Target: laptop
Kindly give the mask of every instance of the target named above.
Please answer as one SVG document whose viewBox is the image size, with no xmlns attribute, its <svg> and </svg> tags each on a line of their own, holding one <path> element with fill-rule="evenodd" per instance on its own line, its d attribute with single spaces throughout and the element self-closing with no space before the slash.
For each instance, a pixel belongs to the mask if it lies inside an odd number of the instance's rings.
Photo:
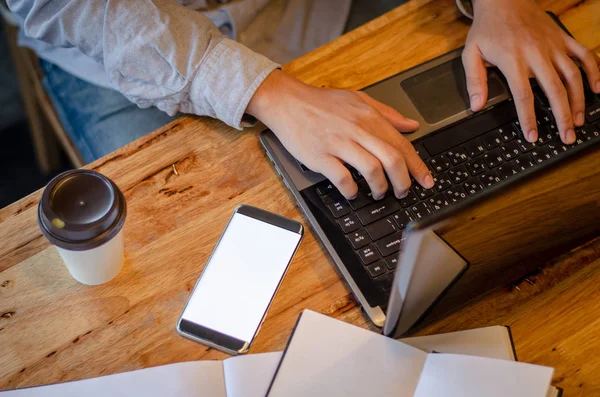
<svg viewBox="0 0 600 397">
<path fill-rule="evenodd" d="M 489 72 L 489 99 L 483 111 L 474 113 L 469 110 L 469 99 L 461 57 L 461 48 L 363 89 L 376 99 L 397 109 L 405 116 L 419 121 L 421 126 L 416 132 L 406 135 L 430 169 L 435 181 L 434 189 L 425 189 L 413 182 L 410 194 L 399 201 L 390 191 L 383 200 L 373 201 L 367 184 L 358 171 L 349 168 L 359 187 L 358 199 L 347 201 L 323 175 L 311 171 L 293 157 L 271 131 L 264 131 L 259 138 L 269 158 L 370 320 L 389 335 L 401 336 L 415 325 L 438 318 L 491 290 L 527 276 L 552 257 L 600 234 L 600 181 L 593 177 L 566 184 L 555 183 L 561 167 L 574 162 L 589 162 L 598 157 L 600 144 L 600 98 L 586 86 L 586 124 L 576 130 L 577 142 L 570 146 L 562 143 L 547 99 L 540 88 L 533 82 L 540 137 L 537 143 L 529 143 L 524 139 L 507 83 L 496 69 Z M 539 187 L 531 192 L 532 183 Z"/>
</svg>

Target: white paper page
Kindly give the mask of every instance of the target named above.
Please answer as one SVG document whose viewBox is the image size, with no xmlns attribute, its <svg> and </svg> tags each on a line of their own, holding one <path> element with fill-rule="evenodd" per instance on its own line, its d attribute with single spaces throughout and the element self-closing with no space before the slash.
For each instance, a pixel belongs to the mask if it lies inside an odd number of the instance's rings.
<svg viewBox="0 0 600 397">
<path fill-rule="evenodd" d="M 173 364 L 78 381 L 24 389 L 4 392 L 0 392 L 1 397 L 118 397 L 144 396 L 145 397 L 226 397 L 222 361 L 198 361 Z"/>
<path fill-rule="evenodd" d="M 405 343 L 430 353 L 434 351 L 441 353 L 461 354 L 485 357 L 509 360 L 515 360 L 508 329 L 503 326 L 493 326 L 482 328 L 435 335 L 399 339 L 400 342 Z"/>
<path fill-rule="evenodd" d="M 446 354 L 430 354 L 427 359 L 414 397 L 431 397 L 435 396 L 454 397 L 546 397 L 549 389 L 554 369 L 546 367 L 517 362 L 462 355 Z"/>
<path fill-rule="evenodd" d="M 427 356 L 425 352 L 383 336 L 305 309 L 291 340 L 275 378 L 268 397 L 321 396 L 333 397 L 340 396 L 348 397 L 355 396 L 389 396 L 391 392 L 397 397 L 412 397 Z"/>
<path fill-rule="evenodd" d="M 275 352 L 271 353 L 256 354 L 229 358 L 223 362 L 225 382 L 226 387 L 227 397 L 264 397 L 267 393 L 275 372 L 282 356 L 282 352 Z"/>
</svg>

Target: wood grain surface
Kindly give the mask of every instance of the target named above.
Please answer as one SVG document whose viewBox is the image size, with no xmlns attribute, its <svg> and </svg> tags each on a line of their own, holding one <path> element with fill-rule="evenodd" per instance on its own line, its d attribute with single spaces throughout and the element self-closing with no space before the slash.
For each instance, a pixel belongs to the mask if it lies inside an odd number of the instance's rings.
<svg viewBox="0 0 600 397">
<path fill-rule="evenodd" d="M 174 326 L 193 286 L 234 208 L 244 202 L 305 222 L 265 156 L 256 137 L 260 129 L 239 132 L 207 118 L 184 117 L 87 166 L 111 177 L 124 192 L 129 206 L 125 229 L 126 267 L 116 279 L 105 285 L 90 288 L 73 281 L 54 248 L 49 245 L 37 227 L 36 214 L 39 190 L 0 211 L 0 390 L 87 378 L 181 361 L 225 358 L 224 354 L 178 336 Z M 481 299 L 420 331 L 424 334 L 498 324 L 511 325 L 520 360 L 556 367 L 554 383 L 565 389 L 567 396 L 600 396 L 600 239 L 596 239 L 549 262 L 538 275 L 513 287 L 498 288 Z M 356 90 L 463 45 L 470 22 L 458 13 L 453 0 L 414 0 L 284 67 L 286 71 L 313 85 Z M 309 229 L 250 352 L 282 350 L 299 312 L 306 307 L 364 327 L 370 326 L 332 262 Z M 579 41 L 598 52 L 600 45 L 600 0 L 539 0 L 543 7 L 556 13 Z M 566 178 L 578 175 L 578 167 L 565 166 L 560 170 Z M 599 167 L 583 176 L 597 179 Z"/>
</svg>

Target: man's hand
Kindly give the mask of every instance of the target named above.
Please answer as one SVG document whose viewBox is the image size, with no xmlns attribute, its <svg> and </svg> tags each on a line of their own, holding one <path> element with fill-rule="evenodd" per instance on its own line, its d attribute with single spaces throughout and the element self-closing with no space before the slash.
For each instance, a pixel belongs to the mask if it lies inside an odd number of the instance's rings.
<svg viewBox="0 0 600 397">
<path fill-rule="evenodd" d="M 534 106 L 534 98 L 528 78 L 535 77 L 549 99 L 563 142 L 569 144 L 575 143 L 574 125 L 581 126 L 584 122 L 585 102 L 582 75 L 570 57 L 579 59 L 586 73 L 590 86 L 595 93 L 600 93 L 600 75 L 599 68 L 600 60 L 589 50 L 562 31 L 558 25 L 532 0 L 473 0 L 474 14 L 474 22 L 469 33 L 463 56 L 463 61 L 467 76 L 467 82 L 472 111 L 479 111 L 484 105 L 488 96 L 486 64 L 496 65 L 505 76 L 512 92 L 522 128 L 528 141 L 537 142 L 538 134 Z"/>
<path fill-rule="evenodd" d="M 400 132 L 409 132 L 418 128 L 418 122 L 406 118 L 393 109 L 373 99 L 361 92 L 322 89 L 307 85 L 276 69 L 261 85 L 248 105 L 247 112 L 260 120 L 274 132 L 291 154 L 312 170 L 323 174 L 335 185 L 346 198 L 351 199 L 357 195 L 358 187 L 344 163 L 348 164 L 360 171 L 367 181 L 375 199 L 382 199 L 388 189 L 386 174 L 392 185 L 396 197 L 403 198 L 408 194 L 411 183 L 410 174 L 424 187 L 431 188 L 434 183 L 428 169 L 411 144 Z"/>
</svg>

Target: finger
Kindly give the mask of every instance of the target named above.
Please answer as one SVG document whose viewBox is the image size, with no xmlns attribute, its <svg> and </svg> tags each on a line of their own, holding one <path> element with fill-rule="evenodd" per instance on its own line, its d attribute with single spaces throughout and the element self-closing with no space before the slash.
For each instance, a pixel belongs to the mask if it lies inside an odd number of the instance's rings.
<svg viewBox="0 0 600 397">
<path fill-rule="evenodd" d="M 408 195 L 411 184 L 410 176 L 406 165 L 402 155 L 398 150 L 384 141 L 373 136 L 368 141 L 368 148 L 365 148 L 379 161 L 391 183 L 394 193 L 397 198 L 404 198 Z"/>
<path fill-rule="evenodd" d="M 530 142 L 537 142 L 538 136 L 534 105 L 534 98 L 528 76 L 523 66 L 516 64 L 507 64 L 509 65 L 498 66 L 506 78 L 514 100 L 520 124 L 526 139 Z"/>
<path fill-rule="evenodd" d="M 583 126 L 585 119 L 584 113 L 585 109 L 585 98 L 583 86 L 583 80 L 579 69 L 569 57 L 563 54 L 560 54 L 555 61 L 556 67 L 565 83 L 570 104 L 571 113 L 576 126 Z"/>
<path fill-rule="evenodd" d="M 359 91 L 358 93 L 365 102 L 380 112 L 389 123 L 400 132 L 414 132 L 419 126 L 419 122 L 405 117 L 395 109 L 374 99 L 367 94 Z"/>
<path fill-rule="evenodd" d="M 433 178 L 428 168 L 418 154 L 413 146 L 404 136 L 396 134 L 389 126 L 382 125 L 376 127 L 381 133 L 384 140 L 401 153 L 409 173 L 422 186 L 429 189 L 434 186 Z"/>
<path fill-rule="evenodd" d="M 595 54 L 576 40 L 565 34 L 565 42 L 569 55 L 578 59 L 581 63 L 586 73 L 590 86 L 595 93 L 600 94 L 600 58 Z"/>
<path fill-rule="evenodd" d="M 420 157 L 411 143 L 402 136 L 402 141 L 398 142 L 399 149 L 403 155 L 406 164 L 409 172 L 420 185 L 428 189 L 433 188 L 434 184 L 433 178 L 427 166 Z"/>
<path fill-rule="evenodd" d="M 539 58 L 535 60 L 531 66 L 537 80 L 540 84 L 549 100 L 561 136 L 561 140 L 566 144 L 570 144 L 574 143 L 576 139 L 574 131 L 573 120 L 566 89 L 557 72 L 556 67 L 547 59 Z"/>
<path fill-rule="evenodd" d="M 406 196 L 411 183 L 410 178 L 410 173 L 414 176 L 418 183 L 427 188 L 433 187 L 434 183 L 429 171 L 416 152 L 413 146 L 403 136 L 393 133 L 393 129 L 388 126 L 382 125 L 378 125 L 374 128 L 382 132 L 385 139 L 381 139 L 374 135 L 370 135 L 359 137 L 359 143 L 372 154 L 376 156 L 383 165 L 388 176 L 394 188 L 395 195 L 401 199 Z M 388 127 L 392 131 L 386 130 Z"/>
<path fill-rule="evenodd" d="M 330 156 L 323 156 L 315 166 L 310 168 L 322 174 L 330 180 L 342 194 L 346 198 L 350 200 L 356 198 L 358 191 L 358 187 L 353 179 L 349 170 L 337 158 Z"/>
<path fill-rule="evenodd" d="M 362 147 L 358 143 L 353 143 L 339 146 L 335 155 L 358 170 L 363 176 L 367 182 L 371 190 L 374 199 L 378 200 L 383 198 L 388 188 L 388 184 L 383 167 L 379 160 L 369 151 Z"/>
<path fill-rule="evenodd" d="M 488 94 L 487 75 L 487 70 L 483 59 L 478 48 L 474 45 L 469 45 L 464 50 L 462 54 L 462 60 L 466 75 L 467 89 L 469 93 L 471 110 L 476 112 L 482 109 L 486 102 Z"/>
</svg>

